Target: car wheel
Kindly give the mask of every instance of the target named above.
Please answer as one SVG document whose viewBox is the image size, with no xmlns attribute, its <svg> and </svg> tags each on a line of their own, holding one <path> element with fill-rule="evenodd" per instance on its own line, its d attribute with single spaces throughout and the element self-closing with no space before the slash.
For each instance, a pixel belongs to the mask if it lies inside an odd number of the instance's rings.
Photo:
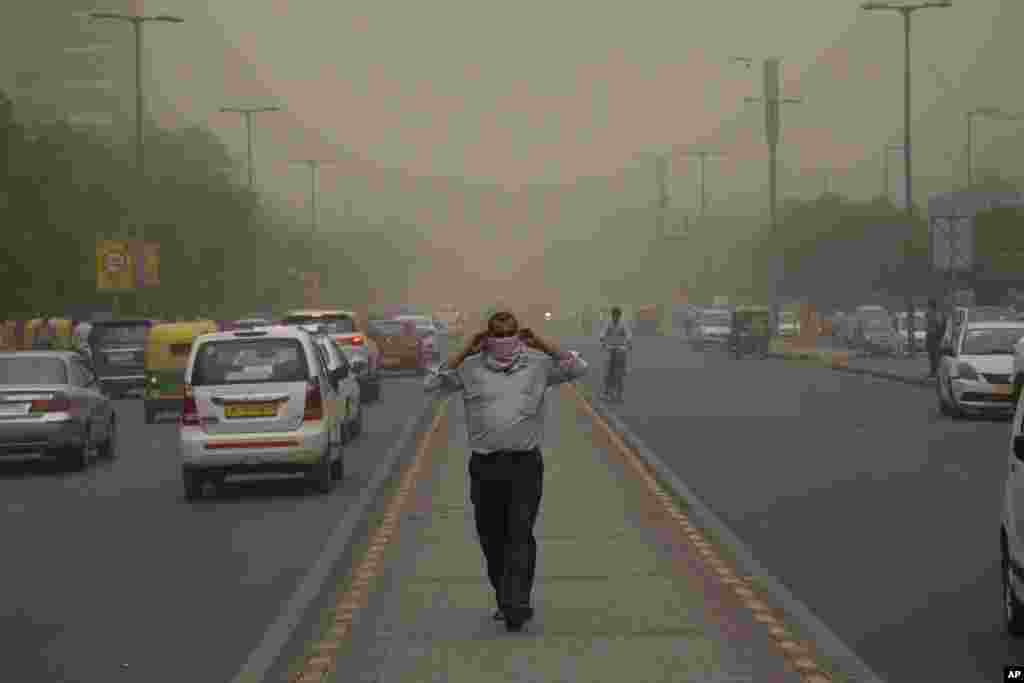
<svg viewBox="0 0 1024 683">
<path fill-rule="evenodd" d="M 328 450 L 321 458 L 319 462 L 311 468 L 310 476 L 314 483 L 318 492 L 326 495 L 332 491 L 334 480 L 332 476 L 332 469 L 331 450 L 329 447 Z"/>
<path fill-rule="evenodd" d="M 1005 627 L 1008 633 L 1018 637 L 1024 635 L 1024 607 L 1013 589 L 1012 578 L 1012 567 L 1005 538 L 1002 542 L 1002 573 L 1003 609 Z"/>
<path fill-rule="evenodd" d="M 341 481 L 344 477 L 344 459 L 343 454 L 339 454 L 336 460 L 331 463 L 331 476 L 336 481 Z"/>
<path fill-rule="evenodd" d="M 959 405 L 952 389 L 951 380 L 948 380 L 946 386 L 948 396 L 949 400 L 948 405 L 950 416 L 955 419 L 960 419 L 966 416 L 963 410 Z"/>
<path fill-rule="evenodd" d="M 116 417 L 112 416 L 108 424 L 107 436 L 106 440 L 100 449 L 100 456 L 107 459 L 113 459 L 117 457 L 117 422 Z"/>
<path fill-rule="evenodd" d="M 202 496 L 202 487 L 203 481 L 197 472 L 183 470 L 182 477 L 185 499 L 190 501 L 198 499 Z"/>
<path fill-rule="evenodd" d="M 1019 374 L 1015 376 L 1013 384 L 1013 401 L 1015 405 L 1020 399 L 1022 391 L 1024 388 L 1024 375 Z"/>
<path fill-rule="evenodd" d="M 145 413 L 145 424 L 154 424 L 156 418 L 155 414 L 155 410 L 152 406 L 148 406 L 144 409 Z"/>
<path fill-rule="evenodd" d="M 72 447 L 68 449 L 63 459 L 66 469 L 70 471 L 82 471 L 88 466 L 94 447 L 92 443 L 91 435 L 87 427 L 82 446 L 76 447 Z"/>
</svg>

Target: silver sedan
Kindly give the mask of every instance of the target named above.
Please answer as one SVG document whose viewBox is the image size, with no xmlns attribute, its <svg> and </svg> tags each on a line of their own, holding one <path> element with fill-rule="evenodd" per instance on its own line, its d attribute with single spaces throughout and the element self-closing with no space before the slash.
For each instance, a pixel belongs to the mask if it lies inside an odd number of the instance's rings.
<svg viewBox="0 0 1024 683">
<path fill-rule="evenodd" d="M 97 377 L 83 357 L 73 352 L 55 351 L 0 352 L 0 459 L 42 458 L 55 459 L 70 469 L 84 469 L 95 456 L 112 457 L 116 455 L 116 416 L 111 400 L 102 393 Z"/>
</svg>

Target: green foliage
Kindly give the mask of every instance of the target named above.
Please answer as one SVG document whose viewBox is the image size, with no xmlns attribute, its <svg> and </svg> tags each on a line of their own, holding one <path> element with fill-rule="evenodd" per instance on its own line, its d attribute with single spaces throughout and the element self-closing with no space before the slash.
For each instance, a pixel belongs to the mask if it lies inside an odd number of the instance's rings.
<svg viewBox="0 0 1024 683">
<path fill-rule="evenodd" d="M 133 138 L 114 143 L 90 131 L 58 124 L 17 125 L 11 116 L 8 98 L 0 91 L 0 151 L 6 163 L 0 166 L 0 220 L 5 228 L 5 247 L 0 256 L 0 319 L 22 318 L 44 312 L 59 316 L 73 310 L 111 310 L 114 295 L 96 291 L 96 240 L 134 238 L 137 223 L 144 227 L 146 239 L 161 243 L 161 286 L 118 296 L 123 314 L 148 313 L 167 317 L 200 315 L 226 317 L 302 304 L 302 289 L 295 273 L 321 267 L 330 288 L 329 296 L 341 291 L 356 295 L 345 300 L 354 304 L 369 295 L 367 254 L 376 261 L 408 259 L 410 251 L 393 245 L 402 242 L 383 231 L 353 236 L 333 229 L 316 239 L 284 209 L 236 184 L 237 168 L 228 150 L 212 132 L 199 126 L 170 132 L 151 127 L 146 140 L 146 182 L 137 177 Z M 408 285 L 398 276 L 388 281 L 397 289 Z"/>
</svg>

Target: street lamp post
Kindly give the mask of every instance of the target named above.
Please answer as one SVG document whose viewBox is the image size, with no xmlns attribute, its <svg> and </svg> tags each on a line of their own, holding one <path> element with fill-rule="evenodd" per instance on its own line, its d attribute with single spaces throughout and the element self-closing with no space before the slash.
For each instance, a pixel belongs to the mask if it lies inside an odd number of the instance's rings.
<svg viewBox="0 0 1024 683">
<path fill-rule="evenodd" d="M 310 159 L 301 159 L 299 160 L 294 160 L 293 163 L 306 165 L 310 168 L 311 191 L 311 232 L 315 237 L 317 230 L 317 199 L 318 195 L 317 190 L 317 176 L 319 169 L 322 165 L 326 165 L 333 164 L 333 161 Z"/>
<path fill-rule="evenodd" d="M 905 208 L 908 232 L 905 244 L 905 257 L 909 256 L 911 240 L 910 232 L 913 228 L 914 220 L 911 132 L 911 55 L 910 46 L 911 16 L 915 11 L 931 8 L 948 8 L 952 6 L 952 0 L 939 0 L 912 4 L 897 4 L 885 2 L 867 2 L 862 4 L 861 8 L 868 11 L 881 10 L 898 12 L 903 16 L 904 32 L 904 58 L 905 63 L 904 76 L 904 143 L 903 147 L 905 167 Z M 912 350 L 913 336 L 913 317 L 914 315 L 911 288 L 908 283 L 907 296 L 908 342 Z"/>
<path fill-rule="evenodd" d="M 967 189 L 970 190 L 974 186 L 973 175 L 973 139 L 974 135 L 973 126 L 973 118 L 980 117 L 1005 121 L 1015 121 L 1024 120 L 1024 115 L 1018 114 L 1010 114 L 997 107 L 980 107 L 966 113 L 967 131 L 967 148 L 966 152 L 967 182 Z"/>
<path fill-rule="evenodd" d="M 909 220 L 913 219 L 912 183 L 911 112 L 911 75 L 910 44 L 911 16 L 915 11 L 931 8 L 948 8 L 952 6 L 952 0 L 937 1 L 912 4 L 898 4 L 883 2 L 867 2 L 862 4 L 861 8 L 868 11 L 877 10 L 897 11 L 903 16 L 905 44 L 904 95 L 904 146 L 905 174 L 905 209 Z"/>
<path fill-rule="evenodd" d="M 134 27 L 136 74 L 136 157 L 137 175 L 141 183 L 146 178 L 144 158 L 144 111 L 142 53 L 142 24 L 150 22 L 181 23 L 185 20 L 179 17 L 165 14 L 157 15 L 143 15 L 101 11 L 89 12 L 90 20 L 112 20 L 130 23 Z M 139 240 L 144 238 L 141 221 L 136 227 Z"/>
<path fill-rule="evenodd" d="M 243 117 L 246 125 L 247 145 L 248 188 L 252 192 L 254 183 L 253 143 L 252 128 L 251 124 L 253 115 L 259 113 L 282 111 L 279 106 L 266 106 L 264 107 L 221 107 L 220 112 L 240 113 Z"/>
<path fill-rule="evenodd" d="M 706 199 L 705 168 L 705 163 L 708 158 L 716 159 L 722 157 L 715 152 L 704 150 L 691 152 L 683 152 L 684 156 L 696 157 L 699 161 L 699 216 L 704 217 L 706 213 L 706 207 L 707 203 Z"/>
</svg>

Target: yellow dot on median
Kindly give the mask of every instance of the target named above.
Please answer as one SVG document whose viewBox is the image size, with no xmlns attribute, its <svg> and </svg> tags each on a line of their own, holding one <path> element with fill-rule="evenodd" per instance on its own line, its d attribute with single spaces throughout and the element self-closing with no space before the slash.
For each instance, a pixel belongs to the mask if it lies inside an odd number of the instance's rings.
<svg viewBox="0 0 1024 683">
<path fill-rule="evenodd" d="M 776 624 L 779 622 L 771 615 L 766 613 L 758 612 L 754 614 L 754 619 L 760 623 L 771 624 Z"/>
<path fill-rule="evenodd" d="M 755 592 L 747 588 L 735 588 L 735 593 L 741 597 L 751 599 L 755 597 Z"/>
<path fill-rule="evenodd" d="M 807 649 L 801 644 L 791 640 L 784 640 L 778 643 L 778 646 L 788 654 L 793 655 L 806 653 Z"/>
<path fill-rule="evenodd" d="M 784 627 L 776 626 L 769 629 L 769 634 L 775 638 L 780 640 L 787 639 L 791 636 L 789 633 Z"/>
<path fill-rule="evenodd" d="M 752 610 L 765 611 L 769 610 L 768 605 L 761 601 L 752 599 L 745 602 L 745 605 Z"/>
<path fill-rule="evenodd" d="M 794 667 L 801 672 L 809 672 L 817 670 L 818 668 L 817 664 L 811 659 L 807 657 L 800 657 L 793 662 Z"/>
</svg>

